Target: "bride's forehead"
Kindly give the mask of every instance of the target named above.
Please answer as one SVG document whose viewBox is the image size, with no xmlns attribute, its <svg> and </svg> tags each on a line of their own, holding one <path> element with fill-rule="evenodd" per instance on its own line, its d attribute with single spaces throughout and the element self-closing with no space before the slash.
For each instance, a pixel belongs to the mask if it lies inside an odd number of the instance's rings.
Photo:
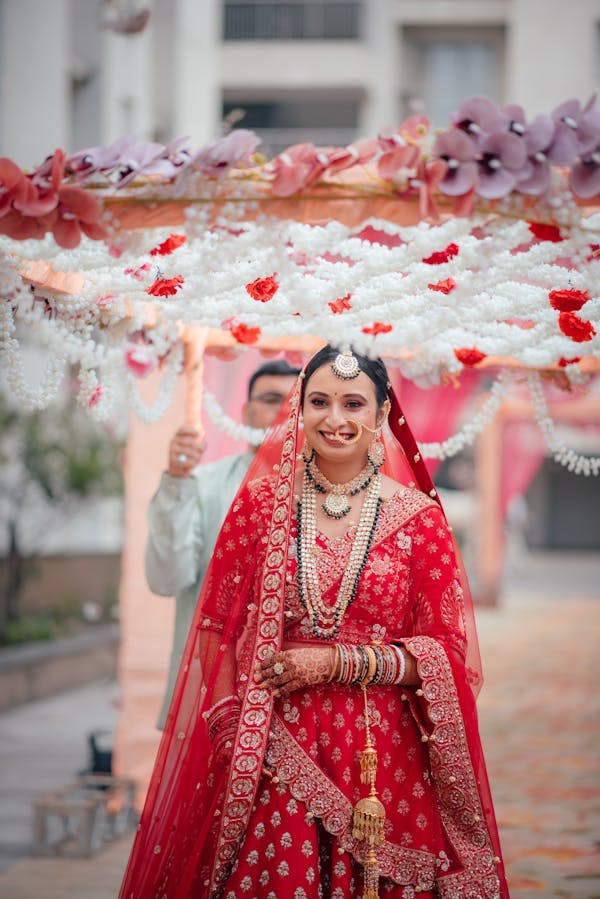
<svg viewBox="0 0 600 899">
<path fill-rule="evenodd" d="M 315 371 L 308 380 L 305 387 L 306 393 L 316 390 L 336 396 L 357 393 L 369 396 L 375 392 L 375 386 L 369 377 L 362 371 L 355 377 L 351 379 L 344 379 L 335 374 L 330 364 L 326 363 Z"/>
</svg>

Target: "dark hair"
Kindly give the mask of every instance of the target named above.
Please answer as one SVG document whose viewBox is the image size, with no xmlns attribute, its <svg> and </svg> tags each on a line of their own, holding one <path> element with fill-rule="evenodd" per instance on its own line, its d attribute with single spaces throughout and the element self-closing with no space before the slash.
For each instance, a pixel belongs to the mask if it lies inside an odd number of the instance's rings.
<svg viewBox="0 0 600 899">
<path fill-rule="evenodd" d="M 375 386 L 377 406 L 381 407 L 388 397 L 389 385 L 389 379 L 387 370 L 383 362 L 379 357 L 372 359 L 352 351 L 358 362 L 360 370 L 366 374 Z M 311 358 L 306 368 L 302 388 L 302 400 L 303 402 L 305 385 L 314 372 L 325 364 L 333 362 L 340 353 L 340 349 L 327 344 Z"/>
<path fill-rule="evenodd" d="M 257 379 L 263 376 L 296 376 L 300 373 L 300 369 L 296 367 L 292 367 L 285 359 L 274 359 L 265 363 L 256 370 L 251 376 L 248 383 L 248 398 L 250 399 L 253 387 Z"/>
</svg>

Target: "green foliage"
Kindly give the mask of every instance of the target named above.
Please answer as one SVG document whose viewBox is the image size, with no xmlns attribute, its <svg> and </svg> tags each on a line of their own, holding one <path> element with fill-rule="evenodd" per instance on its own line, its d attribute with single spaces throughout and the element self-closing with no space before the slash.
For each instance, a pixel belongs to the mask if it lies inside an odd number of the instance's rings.
<svg viewBox="0 0 600 899">
<path fill-rule="evenodd" d="M 72 399 L 63 407 L 25 414 L 10 407 L 0 390 L 0 526 L 9 537 L 10 545 L 6 568 L 7 574 L 0 598 L 0 639 L 3 633 L 5 641 L 16 639 L 7 628 L 12 621 L 18 633 L 49 633 L 53 630 L 45 619 L 22 619 L 19 615 L 19 595 L 30 572 L 31 554 L 26 559 L 22 548 L 24 512 L 36 509 L 37 533 L 32 534 L 31 513 L 28 519 L 28 541 L 36 543 L 33 558 L 42 550 L 44 537 L 56 520 L 84 498 L 121 495 L 123 488 L 120 464 L 121 446 L 98 427 Z"/>
<path fill-rule="evenodd" d="M 53 639 L 60 635 L 61 630 L 56 620 L 52 615 L 24 616 L 5 624 L 0 639 L 0 645 L 11 646 L 34 641 L 41 641 Z"/>
</svg>

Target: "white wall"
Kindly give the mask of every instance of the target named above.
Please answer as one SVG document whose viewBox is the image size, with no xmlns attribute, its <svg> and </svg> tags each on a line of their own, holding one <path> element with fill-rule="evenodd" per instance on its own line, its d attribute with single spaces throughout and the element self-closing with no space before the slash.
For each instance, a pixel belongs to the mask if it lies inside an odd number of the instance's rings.
<svg viewBox="0 0 600 899">
<path fill-rule="evenodd" d="M 34 167 L 58 147 L 69 145 L 71 136 L 70 24 L 69 19 L 69 0 L 3 0 L 0 6 L 0 154 L 15 159 L 23 167 Z"/>
</svg>

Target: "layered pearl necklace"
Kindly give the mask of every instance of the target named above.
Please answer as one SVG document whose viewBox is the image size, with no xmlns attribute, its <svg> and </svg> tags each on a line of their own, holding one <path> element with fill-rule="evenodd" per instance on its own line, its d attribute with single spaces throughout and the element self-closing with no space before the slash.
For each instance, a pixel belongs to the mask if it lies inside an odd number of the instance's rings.
<svg viewBox="0 0 600 899">
<path fill-rule="evenodd" d="M 343 484 L 335 484 L 329 481 L 321 471 L 315 461 L 314 462 L 314 452 L 307 464 L 305 471 L 315 490 L 326 495 L 321 507 L 323 511 L 328 517 L 339 520 L 347 515 L 351 510 L 349 498 L 368 488 L 378 470 L 369 459 L 366 465 L 350 482 Z"/>
<path fill-rule="evenodd" d="M 313 634 L 323 639 L 333 639 L 339 630 L 346 610 L 355 598 L 358 586 L 372 543 L 381 505 L 381 476 L 378 471 L 372 474 L 366 493 L 348 562 L 343 575 L 338 595 L 332 606 L 324 602 L 321 595 L 317 568 L 316 485 L 306 469 L 304 474 L 302 496 L 298 509 L 298 528 L 297 551 L 299 591 L 300 598 L 307 612 Z"/>
</svg>

